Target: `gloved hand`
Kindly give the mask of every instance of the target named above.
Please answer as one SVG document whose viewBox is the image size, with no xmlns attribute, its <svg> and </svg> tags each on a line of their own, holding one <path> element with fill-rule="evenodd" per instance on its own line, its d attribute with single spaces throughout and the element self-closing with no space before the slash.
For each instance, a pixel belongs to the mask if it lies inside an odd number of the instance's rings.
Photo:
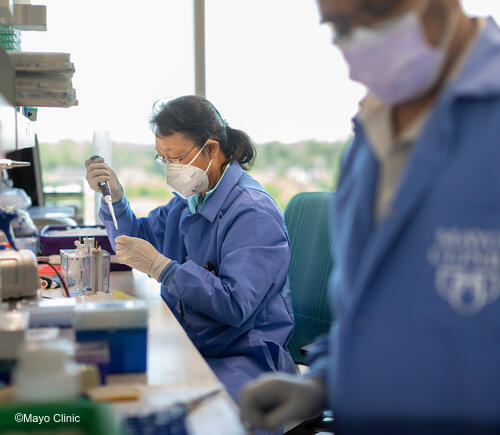
<svg viewBox="0 0 500 435">
<path fill-rule="evenodd" d="M 320 381 L 313 378 L 307 378 L 286 374 L 268 374 L 260 377 L 242 390 L 239 399 L 239 403 L 242 421 L 250 423 L 261 429 L 274 430 L 287 423 L 293 421 L 309 419 L 317 415 L 325 409 L 327 401 L 325 385 Z"/>
<path fill-rule="evenodd" d="M 171 261 L 171 260 L 161 254 L 148 242 L 139 238 L 122 235 L 115 238 L 116 252 L 119 261 L 142 272 L 146 273 L 158 281 L 158 279 L 161 273 Z"/>
<path fill-rule="evenodd" d="M 123 190 L 121 185 L 115 172 L 105 163 L 103 158 L 99 157 L 92 160 L 88 159 L 85 163 L 87 174 L 86 176 L 89 186 L 94 190 L 101 193 L 101 190 L 99 186 L 99 182 L 104 182 L 108 180 L 112 199 L 113 203 L 119 201 L 123 196 Z"/>
</svg>

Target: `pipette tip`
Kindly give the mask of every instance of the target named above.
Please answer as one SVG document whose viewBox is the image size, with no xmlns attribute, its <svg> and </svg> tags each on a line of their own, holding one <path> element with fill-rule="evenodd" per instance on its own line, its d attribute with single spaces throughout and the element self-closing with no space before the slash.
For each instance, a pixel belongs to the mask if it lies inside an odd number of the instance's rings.
<svg viewBox="0 0 500 435">
<path fill-rule="evenodd" d="M 110 211 L 113 221 L 114 225 L 116 230 L 118 230 L 117 220 L 116 219 L 113 207 L 111 205 L 110 207 Z"/>
<path fill-rule="evenodd" d="M 116 217 L 114 211 L 113 205 L 112 204 L 112 200 L 110 195 L 106 195 L 105 197 L 104 195 L 104 199 L 108 205 L 109 210 L 114 224 L 116 230 L 118 230 L 118 227 Z"/>
</svg>

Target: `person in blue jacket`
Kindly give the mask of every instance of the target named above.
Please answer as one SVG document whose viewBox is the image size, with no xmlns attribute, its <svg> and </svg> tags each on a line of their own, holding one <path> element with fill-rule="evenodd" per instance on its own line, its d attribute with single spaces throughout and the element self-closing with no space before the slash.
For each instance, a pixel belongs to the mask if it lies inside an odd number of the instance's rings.
<svg viewBox="0 0 500 435">
<path fill-rule="evenodd" d="M 210 102 L 198 96 L 185 96 L 165 102 L 154 112 L 151 123 L 156 139 L 156 159 L 165 167 L 167 184 L 176 196 L 165 205 L 156 208 L 145 218 L 137 218 L 131 209 L 115 173 L 101 158 L 86 161 L 87 179 L 92 189 L 100 191 L 98 183 L 108 180 L 119 230 L 115 229 L 106 204 L 101 205 L 100 216 L 106 227 L 110 240 L 116 242 L 116 251 L 121 262 L 148 274 L 161 283 L 161 296 L 213 370 L 234 398 L 245 383 L 266 371 L 294 372 L 294 365 L 286 346 L 293 329 L 294 323 L 287 272 L 290 258 L 289 241 L 282 213 L 265 189 L 245 171 L 254 158 L 255 150 L 247 134 L 230 127 Z"/>
<path fill-rule="evenodd" d="M 309 373 L 305 377 L 267 376 L 244 389 L 240 401 L 243 418 L 263 428 L 274 428 L 289 420 L 309 417 L 331 405 L 337 424 L 336 433 L 468 433 L 472 434 L 499 433 L 500 410 L 500 29 L 493 19 L 478 19 L 465 15 L 458 0 L 365 0 L 348 2 L 341 0 L 318 0 L 323 20 L 334 25 L 335 41 L 347 60 L 352 78 L 365 84 L 369 91 L 354 122 L 355 136 L 343 159 L 340 178 L 333 202 L 334 256 L 337 264 L 331 278 L 330 301 L 338 320 L 328 336 L 319 340 Z"/>
</svg>

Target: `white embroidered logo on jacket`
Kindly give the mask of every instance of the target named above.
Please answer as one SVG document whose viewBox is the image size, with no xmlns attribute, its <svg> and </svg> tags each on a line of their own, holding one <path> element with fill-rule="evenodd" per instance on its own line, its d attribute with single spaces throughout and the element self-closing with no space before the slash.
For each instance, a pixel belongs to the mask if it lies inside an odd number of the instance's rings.
<svg viewBox="0 0 500 435">
<path fill-rule="evenodd" d="M 435 275 L 435 284 L 438 294 L 447 301 L 457 313 L 470 316 L 475 315 L 482 311 L 485 306 L 496 301 L 500 294 L 500 231 L 477 228 L 464 229 L 458 228 L 437 228 L 435 236 L 435 241 L 428 253 L 428 262 L 436 268 Z"/>
</svg>

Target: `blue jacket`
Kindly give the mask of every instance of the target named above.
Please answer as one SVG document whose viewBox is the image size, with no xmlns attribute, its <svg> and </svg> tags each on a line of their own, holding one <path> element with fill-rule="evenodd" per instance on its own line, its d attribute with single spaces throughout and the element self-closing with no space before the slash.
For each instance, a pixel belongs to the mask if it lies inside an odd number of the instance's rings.
<svg viewBox="0 0 500 435">
<path fill-rule="evenodd" d="M 350 419 L 373 418 L 489 420 L 500 416 L 500 28 L 491 20 L 479 36 L 460 75 L 442 91 L 420 136 L 416 141 L 392 204 L 392 214 L 375 226 L 373 215 L 378 166 L 362 124 L 355 120 L 355 138 L 344 158 L 341 176 L 333 204 L 334 248 L 337 265 L 331 280 L 331 303 L 338 319 L 327 340 L 320 341 L 311 374 L 328 382 L 332 407 L 338 415 Z"/>
<path fill-rule="evenodd" d="M 176 196 L 166 205 L 153 210 L 147 218 L 136 218 L 125 198 L 114 204 L 119 230 L 115 230 L 106 204 L 102 205 L 100 214 L 113 244 L 116 236 L 122 234 L 139 237 L 148 241 L 162 254 L 173 260 L 158 278 L 162 282 L 161 295 L 196 346 L 234 396 L 244 383 L 264 371 L 277 370 L 294 371 L 294 366 L 286 346 L 294 325 L 289 285 L 287 274 L 290 256 L 289 242 L 282 214 L 270 196 L 251 176 L 244 172 L 238 163 L 233 163 L 228 168 L 214 192 L 200 207 L 197 213 L 190 212 L 184 199 Z"/>
</svg>

